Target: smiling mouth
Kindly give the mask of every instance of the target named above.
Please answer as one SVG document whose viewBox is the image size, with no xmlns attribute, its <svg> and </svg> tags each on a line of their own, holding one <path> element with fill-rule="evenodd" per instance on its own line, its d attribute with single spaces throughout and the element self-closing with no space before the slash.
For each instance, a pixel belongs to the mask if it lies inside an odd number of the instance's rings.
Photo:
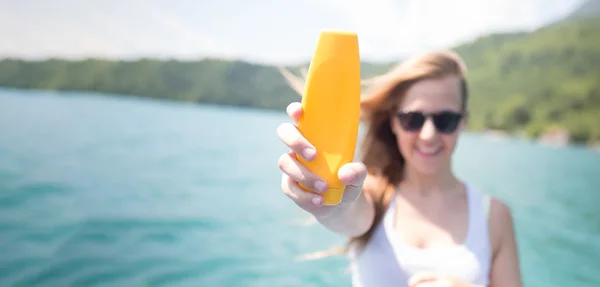
<svg viewBox="0 0 600 287">
<path fill-rule="evenodd" d="M 416 150 L 418 153 L 424 156 L 429 157 L 435 156 L 439 154 L 440 154 L 443 149 L 442 147 L 432 148 L 421 148 L 417 147 Z"/>
</svg>

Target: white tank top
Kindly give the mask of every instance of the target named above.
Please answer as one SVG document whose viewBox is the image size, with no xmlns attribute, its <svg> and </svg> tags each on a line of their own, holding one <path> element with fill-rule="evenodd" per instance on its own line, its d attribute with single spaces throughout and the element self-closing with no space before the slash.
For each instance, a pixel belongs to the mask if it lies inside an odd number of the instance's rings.
<svg viewBox="0 0 600 287">
<path fill-rule="evenodd" d="M 474 284 L 488 285 L 491 262 L 491 250 L 488 231 L 487 216 L 487 198 L 477 190 L 467 186 L 468 214 L 468 229 L 466 238 L 462 245 L 448 248 L 434 248 L 422 249 L 405 244 L 398 240 L 390 240 L 400 238 L 394 228 L 395 200 L 392 200 L 381 222 L 374 232 L 372 237 L 360 254 L 351 248 L 350 256 L 353 286 L 360 287 L 401 287 L 408 286 L 408 280 L 415 274 L 421 271 L 431 271 L 444 273 Z"/>
</svg>

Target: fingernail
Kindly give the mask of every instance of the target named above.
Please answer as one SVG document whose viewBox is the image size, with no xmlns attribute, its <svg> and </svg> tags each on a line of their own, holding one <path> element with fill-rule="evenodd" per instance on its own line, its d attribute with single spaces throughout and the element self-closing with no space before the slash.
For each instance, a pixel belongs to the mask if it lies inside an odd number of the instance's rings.
<svg viewBox="0 0 600 287">
<path fill-rule="evenodd" d="M 318 181 L 316 182 L 315 182 L 314 186 L 317 191 L 322 192 L 324 191 L 326 183 L 322 181 Z"/>
<path fill-rule="evenodd" d="M 347 183 L 352 183 L 354 180 L 356 176 L 356 173 L 352 172 L 348 174 L 346 180 Z"/>
<path fill-rule="evenodd" d="M 310 160 L 312 159 L 315 154 L 315 150 L 311 148 L 307 148 L 303 150 L 303 155 L 305 159 Z"/>
<path fill-rule="evenodd" d="M 312 198 L 312 200 L 313 204 L 318 205 L 320 205 L 322 202 L 322 197 L 318 196 L 316 196 Z"/>
</svg>

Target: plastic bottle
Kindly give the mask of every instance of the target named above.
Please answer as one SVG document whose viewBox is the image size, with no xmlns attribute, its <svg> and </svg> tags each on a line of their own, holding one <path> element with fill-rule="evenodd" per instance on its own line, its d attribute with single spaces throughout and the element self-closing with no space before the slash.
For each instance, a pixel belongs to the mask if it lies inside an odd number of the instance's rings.
<svg viewBox="0 0 600 287">
<path fill-rule="evenodd" d="M 324 199 L 324 205 L 336 205 L 341 202 L 345 186 L 338 178 L 338 171 L 340 167 L 353 160 L 357 141 L 360 117 L 360 59 L 357 34 L 351 32 L 330 30 L 326 30 L 321 32 L 308 72 L 302 100 L 303 113 L 298 122 L 298 128 L 305 138 L 316 147 L 316 157 L 313 161 L 307 162 L 300 157 L 297 157 L 307 168 L 328 182 L 328 190 L 323 193 Z M 310 190 L 303 186 L 304 190 Z"/>
</svg>

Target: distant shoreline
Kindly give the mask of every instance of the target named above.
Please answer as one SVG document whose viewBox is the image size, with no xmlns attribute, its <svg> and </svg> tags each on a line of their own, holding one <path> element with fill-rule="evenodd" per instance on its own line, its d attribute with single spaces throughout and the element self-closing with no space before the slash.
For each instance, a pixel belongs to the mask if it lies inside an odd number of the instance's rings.
<svg viewBox="0 0 600 287">
<path fill-rule="evenodd" d="M 96 91 L 76 90 L 58 90 L 36 89 L 25 89 L 0 86 L 0 91 L 24 92 L 39 93 L 51 93 L 55 92 L 64 95 L 73 94 L 71 95 L 84 94 L 94 96 L 98 96 L 107 97 L 115 99 L 126 99 L 128 98 L 138 100 L 154 102 L 164 102 L 176 104 L 192 105 L 196 105 L 222 109 L 258 112 L 266 112 L 281 115 L 285 115 L 285 109 L 268 108 L 237 105 L 230 105 L 210 103 L 194 102 L 188 102 L 166 98 L 152 98 L 135 95 L 106 93 Z M 589 150 L 600 152 L 600 142 L 593 145 L 581 143 L 566 142 L 552 139 L 544 140 L 542 137 L 538 138 L 519 136 L 504 130 L 479 130 L 467 129 L 469 133 L 480 135 L 488 140 L 496 141 L 508 139 L 515 140 L 523 139 L 529 142 L 543 146 L 558 147 L 556 148 L 568 147 L 583 148 Z M 301 100 L 298 96 L 297 101 Z"/>
<path fill-rule="evenodd" d="M 593 59 L 600 59 L 600 17 L 565 19 L 530 32 L 489 34 L 451 49 L 460 55 L 468 66 L 469 105 L 469 130 L 480 132 L 499 130 L 521 137 L 526 136 L 550 145 L 583 144 L 597 149 L 600 143 L 600 66 L 593 64 Z M 113 60 L 95 58 L 72 60 L 64 59 L 30 60 L 8 59 L 0 60 L 0 85 L 7 88 L 87 92 L 245 108 L 284 111 L 289 103 L 300 99 L 281 73 L 280 67 L 237 60 L 205 58 L 194 61 L 143 58 L 139 59 Z M 385 63 L 361 61 L 361 77 L 365 79 L 386 73 L 396 62 Z M 284 66 L 292 73 L 301 75 L 307 66 Z"/>
</svg>

